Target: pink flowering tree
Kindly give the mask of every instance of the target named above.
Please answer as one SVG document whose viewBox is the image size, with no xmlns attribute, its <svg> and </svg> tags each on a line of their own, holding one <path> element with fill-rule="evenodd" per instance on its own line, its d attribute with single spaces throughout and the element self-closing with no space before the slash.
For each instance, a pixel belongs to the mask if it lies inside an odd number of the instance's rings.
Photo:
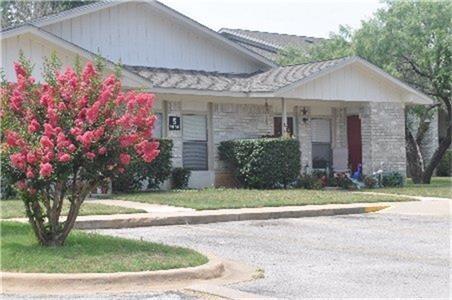
<svg viewBox="0 0 452 300">
<path fill-rule="evenodd" d="M 82 204 L 91 191 L 106 179 L 124 171 L 132 159 L 139 158 L 149 163 L 159 154 L 158 143 L 152 137 L 152 128 L 156 118 L 152 113 L 154 98 L 153 94 L 122 90 L 120 81 L 114 74 L 102 79 L 100 70 L 91 63 L 87 63 L 83 70 L 74 71 L 71 67 L 60 73 L 57 68 L 48 68 L 44 75 L 45 83 L 36 83 L 31 74 L 30 64 L 24 60 L 15 64 L 16 82 L 3 82 L 1 90 L 1 115 L 2 137 L 1 142 L 3 171 L 17 187 L 19 194 L 25 205 L 26 214 L 40 244 L 48 246 L 56 246 L 63 245 L 75 222 Z M 64 201 L 69 202 L 69 211 L 67 216 L 61 216 Z"/>
</svg>

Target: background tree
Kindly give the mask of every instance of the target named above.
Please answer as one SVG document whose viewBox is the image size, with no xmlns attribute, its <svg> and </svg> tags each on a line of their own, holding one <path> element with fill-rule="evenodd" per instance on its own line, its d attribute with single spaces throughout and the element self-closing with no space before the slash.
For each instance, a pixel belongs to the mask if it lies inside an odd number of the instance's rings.
<svg viewBox="0 0 452 300">
<path fill-rule="evenodd" d="M 15 65 L 17 78 L 16 82 L 2 82 L 1 95 L 1 142 L 2 170 L 17 187 L 31 225 L 40 244 L 48 246 L 58 246 L 63 244 L 74 225 L 82 204 L 91 191 L 106 179 L 124 171 L 133 159 L 141 159 L 148 163 L 152 162 L 159 153 L 158 144 L 152 137 L 152 129 L 156 118 L 152 113 L 153 95 L 133 91 L 123 92 L 119 81 L 114 74 L 102 79 L 100 63 L 97 67 L 88 62 L 82 71 L 75 71 L 70 67 L 64 72 L 59 71 L 59 64 L 54 60 L 46 64 L 44 77 L 46 82 L 38 85 L 31 75 L 31 67 L 29 62 L 23 59 Z M 69 202 L 69 211 L 65 220 L 60 220 L 62 208 L 65 201 Z"/>
<path fill-rule="evenodd" d="M 435 104 L 428 106 L 412 106 L 407 109 L 406 136 L 408 165 L 411 177 L 415 183 L 429 183 L 435 169 L 451 144 L 452 126 L 451 91 L 451 80 L 450 75 L 452 68 L 451 60 L 452 34 L 451 18 L 452 12 L 452 2 L 448 1 L 439 2 L 429 1 L 386 1 L 386 7 L 377 11 L 369 21 L 362 22 L 361 28 L 353 32 L 348 28 L 342 26 L 338 34 L 332 34 L 331 39 L 315 45 L 303 51 L 290 49 L 283 51 L 280 56 L 280 62 L 285 64 L 296 63 L 335 58 L 350 55 L 358 55 L 375 64 L 394 76 L 399 78 L 436 100 Z M 446 138 L 442 139 L 431 157 L 426 157 L 422 154 L 421 149 L 423 142 L 432 122 L 432 116 L 439 110 L 445 111 L 447 118 Z"/>
<path fill-rule="evenodd" d="M 77 7 L 97 1 L 80 0 L 52 1 L 41 1 L 19 0 L 14 1 L 0 1 L 1 27 L 7 27 L 17 25 L 41 17 L 60 12 L 61 11 Z"/>
</svg>

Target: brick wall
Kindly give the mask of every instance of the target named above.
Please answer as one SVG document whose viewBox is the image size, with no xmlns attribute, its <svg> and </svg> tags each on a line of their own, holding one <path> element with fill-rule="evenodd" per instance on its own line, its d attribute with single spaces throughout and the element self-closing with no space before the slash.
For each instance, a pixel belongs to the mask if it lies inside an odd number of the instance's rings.
<svg viewBox="0 0 452 300">
<path fill-rule="evenodd" d="M 405 117 L 403 104 L 397 103 L 369 103 L 364 106 L 361 117 L 363 154 L 363 170 L 364 174 L 369 174 L 382 168 L 385 171 L 397 171 L 405 175 L 406 171 L 405 129 Z"/>
</svg>

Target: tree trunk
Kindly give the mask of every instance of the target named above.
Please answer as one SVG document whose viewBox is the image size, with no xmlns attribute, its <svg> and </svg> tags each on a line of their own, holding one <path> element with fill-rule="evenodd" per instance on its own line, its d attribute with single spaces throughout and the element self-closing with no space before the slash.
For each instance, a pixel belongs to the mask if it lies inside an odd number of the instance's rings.
<svg viewBox="0 0 452 300">
<path fill-rule="evenodd" d="M 44 190 L 34 195 L 24 195 L 23 201 L 24 201 L 29 221 L 38 240 L 40 245 L 54 247 L 64 245 L 66 239 L 73 228 L 81 206 L 87 196 L 97 184 L 93 182 L 91 183 L 75 184 L 71 184 L 72 188 L 69 197 L 70 206 L 68 214 L 65 221 L 61 223 L 60 218 L 65 195 L 66 183 L 60 184 L 56 184 L 50 189 Z M 45 209 L 45 214 L 42 213 Z"/>
<path fill-rule="evenodd" d="M 424 170 L 424 166 L 422 154 L 419 146 L 411 132 L 407 125 L 405 129 L 406 133 L 405 135 L 406 137 L 406 149 L 409 172 L 412 179 L 415 184 L 421 183 L 422 181 Z"/>
<path fill-rule="evenodd" d="M 451 145 L 452 139 L 452 126 L 450 123 L 447 129 L 447 133 L 446 138 L 441 141 L 438 148 L 437 148 L 432 157 L 429 163 L 425 169 L 422 179 L 422 183 L 426 184 L 430 184 L 433 173 L 436 168 L 439 164 L 442 158 Z"/>
</svg>

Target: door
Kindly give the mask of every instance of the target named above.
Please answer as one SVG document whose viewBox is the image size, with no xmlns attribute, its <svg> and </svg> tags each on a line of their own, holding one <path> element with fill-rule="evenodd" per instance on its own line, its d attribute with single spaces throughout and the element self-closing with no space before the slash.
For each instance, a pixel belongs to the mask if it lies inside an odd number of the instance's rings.
<svg viewBox="0 0 452 300">
<path fill-rule="evenodd" d="M 362 151 L 361 128 L 361 121 L 358 115 L 347 116 L 347 128 L 348 150 L 348 159 L 349 167 L 351 168 L 352 172 L 356 171 L 359 164 L 362 164 Z"/>
</svg>

